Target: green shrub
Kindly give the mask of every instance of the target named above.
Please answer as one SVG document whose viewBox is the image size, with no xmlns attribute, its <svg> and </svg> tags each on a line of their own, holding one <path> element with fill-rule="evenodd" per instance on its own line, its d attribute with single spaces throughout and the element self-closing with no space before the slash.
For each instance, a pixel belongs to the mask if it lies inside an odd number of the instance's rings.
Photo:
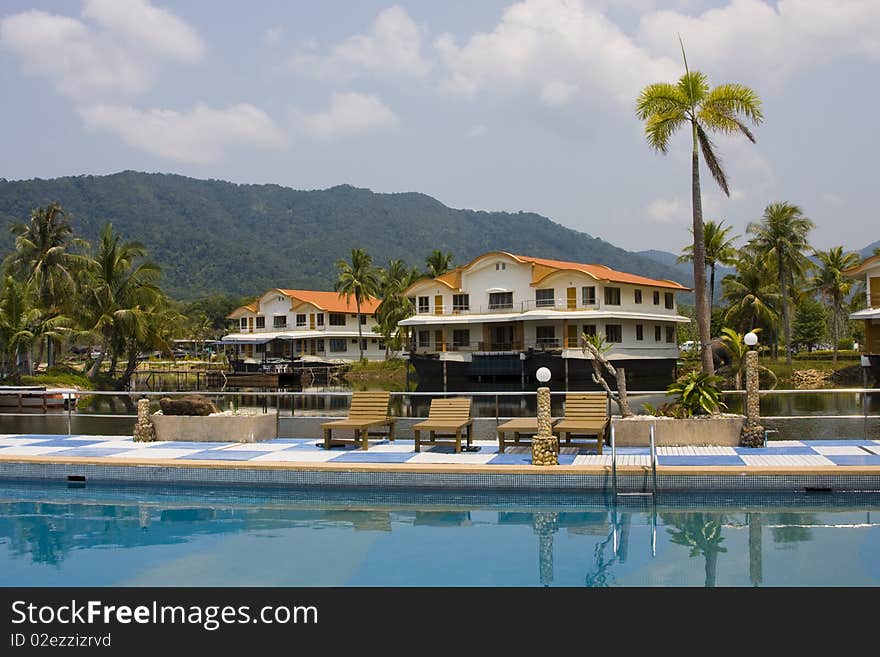
<svg viewBox="0 0 880 657">
<path fill-rule="evenodd" d="M 666 393 L 678 397 L 674 403 L 680 406 L 685 412 L 685 417 L 715 413 L 720 409 L 727 408 L 720 398 L 721 392 L 719 385 L 722 380 L 721 376 L 711 376 L 700 372 L 692 371 L 682 377 L 667 388 Z"/>
</svg>

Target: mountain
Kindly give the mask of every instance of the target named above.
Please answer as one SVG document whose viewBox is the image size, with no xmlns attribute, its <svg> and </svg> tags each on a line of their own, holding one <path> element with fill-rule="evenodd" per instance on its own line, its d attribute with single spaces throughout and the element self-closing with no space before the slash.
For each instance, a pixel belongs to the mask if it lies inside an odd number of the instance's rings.
<svg viewBox="0 0 880 657">
<path fill-rule="evenodd" d="M 875 249 L 880 249 L 880 239 L 862 249 L 858 253 L 862 259 L 872 256 Z"/>
<path fill-rule="evenodd" d="M 125 239 L 141 241 L 164 272 L 163 290 L 177 299 L 188 300 L 216 292 L 234 295 L 252 295 L 273 287 L 332 289 L 337 259 L 348 257 L 352 247 L 364 248 L 379 266 L 396 257 L 419 267 L 433 248 L 453 253 L 457 264 L 465 263 L 482 253 L 496 249 L 547 258 L 602 264 L 632 273 L 690 284 L 693 277 L 683 271 L 566 227 L 535 213 L 489 212 L 449 208 L 430 196 L 418 193 L 381 194 L 347 185 L 322 190 L 302 191 L 275 185 L 245 185 L 216 180 L 201 180 L 175 175 L 127 171 L 105 176 L 84 176 L 16 181 L 0 180 L 0 258 L 10 252 L 14 243 L 7 227 L 12 221 L 25 221 L 33 208 L 57 201 L 71 214 L 76 233 L 93 242 L 104 224 L 110 221 Z"/>
</svg>

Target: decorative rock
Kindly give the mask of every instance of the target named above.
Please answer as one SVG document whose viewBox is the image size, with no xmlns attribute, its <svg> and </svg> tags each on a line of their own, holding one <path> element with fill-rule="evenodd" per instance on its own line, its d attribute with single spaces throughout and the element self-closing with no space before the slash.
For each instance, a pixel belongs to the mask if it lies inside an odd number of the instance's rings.
<svg viewBox="0 0 880 657">
<path fill-rule="evenodd" d="M 194 395 L 188 395 L 173 399 L 169 398 L 162 398 L 159 402 L 161 410 L 163 415 L 202 416 L 208 416 L 219 411 L 212 401 L 204 396 Z"/>
<path fill-rule="evenodd" d="M 751 447 L 755 448 L 764 446 L 764 427 L 757 424 L 747 425 L 742 428 L 740 443 L 741 447 Z"/>
<path fill-rule="evenodd" d="M 150 418 L 150 403 L 148 399 L 140 399 L 137 403 L 137 419 L 133 434 L 133 440 L 136 442 L 151 442 L 156 440 L 155 428 Z"/>
<path fill-rule="evenodd" d="M 550 390 L 546 387 L 540 387 L 537 392 L 537 409 L 538 433 L 532 440 L 532 465 L 558 465 L 558 439 L 552 434 L 551 421 L 551 409 Z"/>
</svg>

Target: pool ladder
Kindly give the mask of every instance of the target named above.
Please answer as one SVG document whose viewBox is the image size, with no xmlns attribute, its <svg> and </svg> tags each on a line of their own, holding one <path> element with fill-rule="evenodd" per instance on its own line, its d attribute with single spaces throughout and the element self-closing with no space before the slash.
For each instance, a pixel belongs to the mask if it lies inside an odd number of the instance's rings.
<svg viewBox="0 0 880 657">
<path fill-rule="evenodd" d="M 615 499 L 618 496 L 651 496 L 656 498 L 657 490 L 657 476 L 656 472 L 657 464 L 657 454 L 655 442 L 655 424 L 652 422 L 649 426 L 649 438 L 651 469 L 651 489 L 646 491 L 621 492 L 618 488 L 617 473 L 617 455 L 615 437 L 615 428 L 613 424 L 611 425 L 610 436 L 612 456 L 612 492 Z"/>
</svg>

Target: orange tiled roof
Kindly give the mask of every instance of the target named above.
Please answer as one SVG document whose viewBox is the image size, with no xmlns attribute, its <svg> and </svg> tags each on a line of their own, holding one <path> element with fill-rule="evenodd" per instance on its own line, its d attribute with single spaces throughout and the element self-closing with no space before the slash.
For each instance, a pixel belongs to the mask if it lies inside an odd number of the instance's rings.
<svg viewBox="0 0 880 657">
<path fill-rule="evenodd" d="M 329 312 L 337 312 L 356 313 L 357 309 L 354 296 L 347 300 L 336 292 L 330 291 L 296 290 L 290 289 L 278 289 L 281 293 L 293 299 L 313 305 L 317 308 Z M 380 299 L 370 298 L 362 303 L 361 312 L 365 314 L 374 314 L 381 301 Z"/>
<path fill-rule="evenodd" d="M 578 263 L 510 254 L 518 260 L 531 263 L 538 266 L 533 273 L 533 285 L 547 276 L 557 271 L 564 270 L 578 271 L 589 275 L 599 280 L 659 287 L 685 291 L 689 291 L 690 289 L 674 281 L 662 279 L 653 279 L 624 272 L 617 271 L 604 265 Z"/>
</svg>

